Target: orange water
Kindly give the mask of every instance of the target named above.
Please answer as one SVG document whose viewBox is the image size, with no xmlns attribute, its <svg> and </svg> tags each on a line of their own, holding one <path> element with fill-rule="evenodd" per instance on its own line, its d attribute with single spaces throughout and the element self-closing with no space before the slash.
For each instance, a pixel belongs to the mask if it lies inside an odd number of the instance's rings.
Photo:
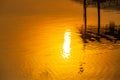
<svg viewBox="0 0 120 80">
<path fill-rule="evenodd" d="M 119 60 L 120 56 L 119 49 L 120 51 L 120 45 L 118 44 L 114 44 L 108 41 L 103 39 L 101 43 L 97 42 L 97 41 L 84 44 L 78 33 L 77 27 L 83 23 L 81 22 L 80 24 L 79 19 L 75 18 L 51 18 L 36 18 L 22 17 L 20 18 L 11 18 L 5 23 L 4 21 L 4 27 L 1 27 L 0 48 L 0 80 L 119 80 L 120 76 L 119 77 L 120 73 L 119 67 L 120 69 L 120 64 Z"/>
</svg>

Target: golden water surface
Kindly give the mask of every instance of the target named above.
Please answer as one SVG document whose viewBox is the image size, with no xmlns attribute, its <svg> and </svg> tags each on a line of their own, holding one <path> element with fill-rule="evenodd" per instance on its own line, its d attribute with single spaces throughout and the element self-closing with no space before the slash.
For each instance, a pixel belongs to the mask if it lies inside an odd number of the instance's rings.
<svg viewBox="0 0 120 80">
<path fill-rule="evenodd" d="M 35 18 L 31 17 L 25 17 L 15 18 L 11 17 L 9 21 L 3 20 L 2 24 L 6 25 L 5 27 L 1 27 L 0 48 L 0 80 L 119 80 L 120 78 L 120 64 L 119 60 L 120 56 L 119 49 L 120 51 L 120 46 L 118 42 L 118 44 L 114 44 L 104 39 L 103 39 L 101 43 L 97 42 L 97 41 L 84 44 L 77 29 L 81 24 L 77 18 L 53 18 L 55 17 L 48 18 L 44 18 L 44 19 L 40 17 Z M 36 20 L 39 19 L 41 20 Z"/>
</svg>

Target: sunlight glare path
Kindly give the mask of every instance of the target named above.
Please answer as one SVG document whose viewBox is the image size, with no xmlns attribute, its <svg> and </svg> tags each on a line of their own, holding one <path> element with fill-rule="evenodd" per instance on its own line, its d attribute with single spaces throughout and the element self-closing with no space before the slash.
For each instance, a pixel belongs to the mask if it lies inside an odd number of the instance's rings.
<svg viewBox="0 0 120 80">
<path fill-rule="evenodd" d="M 71 36 L 71 32 L 68 30 L 66 33 L 65 31 L 64 38 L 63 51 L 62 56 L 65 58 L 69 58 L 70 54 L 70 51 L 71 47 L 70 49 Z"/>
</svg>

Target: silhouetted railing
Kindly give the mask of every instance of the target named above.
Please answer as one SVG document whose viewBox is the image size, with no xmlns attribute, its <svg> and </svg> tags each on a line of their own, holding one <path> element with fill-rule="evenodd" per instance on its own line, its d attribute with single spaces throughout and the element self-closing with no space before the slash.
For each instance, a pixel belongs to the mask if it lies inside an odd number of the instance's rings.
<svg viewBox="0 0 120 80">
<path fill-rule="evenodd" d="M 101 10 L 102 9 L 107 9 L 116 10 L 120 10 L 120 0 L 100 0 L 98 1 L 100 1 Z M 86 0 L 86 5 L 89 6 L 93 7 L 97 7 L 97 2 L 98 0 L 92 0 Z M 85 0 L 73 0 L 71 1 L 75 1 L 81 4 L 83 4 L 83 1 Z"/>
</svg>

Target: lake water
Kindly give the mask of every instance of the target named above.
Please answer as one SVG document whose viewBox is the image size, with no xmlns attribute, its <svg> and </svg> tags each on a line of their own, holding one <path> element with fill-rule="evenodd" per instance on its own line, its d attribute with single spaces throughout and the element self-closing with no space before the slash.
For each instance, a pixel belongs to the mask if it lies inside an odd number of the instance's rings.
<svg viewBox="0 0 120 80">
<path fill-rule="evenodd" d="M 78 33 L 77 27 L 83 23 L 79 23 L 79 18 L 69 17 L 50 17 L 44 18 L 46 17 L 25 16 L 22 16 L 20 17 L 7 17 L 7 20 L 5 17 L 2 19 L 0 35 L 0 80 L 119 80 L 120 78 L 120 46 L 119 41 L 116 45 L 104 39 L 103 38 L 101 43 L 100 43 L 96 41 L 94 42 L 90 42 L 86 44 L 84 44 Z"/>
</svg>

